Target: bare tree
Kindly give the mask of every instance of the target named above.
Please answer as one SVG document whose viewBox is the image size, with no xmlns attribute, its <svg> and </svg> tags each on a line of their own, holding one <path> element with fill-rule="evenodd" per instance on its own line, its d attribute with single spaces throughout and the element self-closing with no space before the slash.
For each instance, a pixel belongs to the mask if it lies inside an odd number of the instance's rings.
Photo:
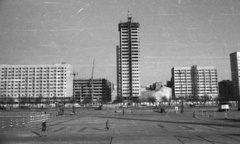
<svg viewBox="0 0 240 144">
<path fill-rule="evenodd" d="M 166 96 L 162 96 L 164 97 L 161 97 L 161 101 L 165 103 L 166 102 L 168 102 L 168 100 Z"/>
<path fill-rule="evenodd" d="M 142 97 L 138 100 L 141 102 L 148 102 L 148 99 L 146 97 Z"/>
<path fill-rule="evenodd" d="M 85 98 L 82 103 L 86 104 L 91 102 L 91 98 Z"/>
<path fill-rule="evenodd" d="M 122 103 L 123 99 L 122 101 L 122 97 L 118 96 L 117 96 L 115 101 L 114 99 L 114 103 Z"/>
<path fill-rule="evenodd" d="M 148 97 L 148 102 L 152 103 L 153 104 L 156 102 L 156 98 L 154 97 Z"/>
<path fill-rule="evenodd" d="M 8 103 L 10 106 L 10 111 L 12 106 L 13 106 L 14 102 L 14 98 L 10 97 L 8 99 Z"/>
<path fill-rule="evenodd" d="M 28 98 L 26 96 L 25 97 L 21 97 L 19 98 L 20 102 L 20 104 L 22 107 L 25 106 L 26 102 L 27 104 Z"/>
<path fill-rule="evenodd" d="M 41 96 L 38 97 L 34 99 L 36 100 L 34 101 L 35 105 L 42 103 L 42 101 L 43 97 Z"/>
<path fill-rule="evenodd" d="M 57 96 L 56 98 L 55 94 L 52 98 L 54 104 L 55 103 L 56 103 Z"/>
</svg>

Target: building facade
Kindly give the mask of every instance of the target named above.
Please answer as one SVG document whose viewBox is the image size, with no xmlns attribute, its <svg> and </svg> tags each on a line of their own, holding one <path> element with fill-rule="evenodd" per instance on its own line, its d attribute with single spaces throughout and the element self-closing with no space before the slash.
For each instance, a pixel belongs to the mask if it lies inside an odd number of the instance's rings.
<svg viewBox="0 0 240 144">
<path fill-rule="evenodd" d="M 194 66 L 190 67 L 173 67 L 172 70 L 173 91 L 173 96 L 177 98 L 179 97 L 190 98 L 188 99 L 198 98 L 200 99 L 205 97 L 206 96 L 207 96 L 211 99 L 216 98 L 218 95 L 218 86 L 217 75 L 217 71 L 216 67 L 205 67 Z"/>
<path fill-rule="evenodd" d="M 51 99 L 56 99 L 63 100 L 72 98 L 72 87 L 73 81 L 71 73 L 72 73 L 72 69 L 71 65 L 67 64 L 55 64 L 53 65 L 0 65 L 0 92 L 1 102 L 6 101 L 10 98 L 14 98 L 14 102 L 18 102 L 25 97 L 29 102 L 33 102 L 35 99 L 40 97 L 44 99 L 45 101 Z"/>
<path fill-rule="evenodd" d="M 231 101 L 235 100 L 235 95 L 234 97 L 235 93 L 234 95 L 234 89 L 232 81 L 228 80 L 222 80 L 224 81 L 220 81 L 218 84 L 219 88 L 219 101 Z"/>
<path fill-rule="evenodd" d="M 112 89 L 112 83 L 106 79 L 93 79 L 93 83 L 91 83 L 91 79 L 75 79 L 73 84 L 73 88 L 75 100 L 75 102 L 79 103 L 82 102 L 87 102 L 100 103 L 110 102 L 112 101 L 111 97 Z"/>
<path fill-rule="evenodd" d="M 231 72 L 232 80 L 234 88 L 235 96 L 240 97 L 240 52 L 233 52 L 235 53 L 231 53 L 230 56 Z"/>
<path fill-rule="evenodd" d="M 129 16 L 127 22 L 123 22 L 119 23 L 118 27 L 120 38 L 120 45 L 116 47 L 117 55 L 117 93 L 118 97 L 120 97 L 124 100 L 130 100 L 138 97 L 141 95 L 140 78 L 140 47 L 139 32 L 139 28 L 140 24 L 138 22 L 134 22 L 132 21 L 132 17 Z"/>
<path fill-rule="evenodd" d="M 152 85 L 150 85 L 148 89 L 150 90 L 154 90 L 157 91 L 161 89 L 162 86 L 163 88 L 162 82 L 157 82 L 153 83 Z"/>
</svg>

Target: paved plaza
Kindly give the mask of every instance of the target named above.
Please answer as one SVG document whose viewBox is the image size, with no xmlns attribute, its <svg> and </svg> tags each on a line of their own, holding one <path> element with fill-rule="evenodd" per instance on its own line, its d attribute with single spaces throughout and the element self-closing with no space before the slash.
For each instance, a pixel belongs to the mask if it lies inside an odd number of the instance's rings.
<svg viewBox="0 0 240 144">
<path fill-rule="evenodd" d="M 52 143 L 57 144 L 61 143 L 102 144 L 154 144 L 158 143 L 165 144 L 165 143 L 172 144 L 236 144 L 240 143 L 240 117 L 239 112 L 235 110 L 225 113 L 226 112 L 205 111 L 198 109 L 186 109 L 183 114 L 177 114 L 173 111 L 167 111 L 167 113 L 162 113 L 150 111 L 139 110 L 125 111 L 124 115 L 120 112 L 115 113 L 115 110 L 106 110 L 102 111 L 98 110 L 88 110 L 76 109 L 77 115 L 70 115 L 70 110 L 66 111 L 64 116 L 52 116 L 47 118 L 47 130 L 45 133 L 41 132 L 41 121 L 32 121 L 25 124 L 19 123 L 17 126 L 13 124 L 10 128 L 6 122 L 14 118 L 16 122 L 17 117 L 7 116 L 2 116 L 0 120 L 5 120 L 6 124 L 5 127 L 0 129 L 0 144 L 21 143 L 27 144 L 38 143 Z M 109 120 L 110 128 L 109 130 L 105 129 L 107 120 Z M 193 111 L 196 111 L 196 118 L 193 117 Z"/>
</svg>

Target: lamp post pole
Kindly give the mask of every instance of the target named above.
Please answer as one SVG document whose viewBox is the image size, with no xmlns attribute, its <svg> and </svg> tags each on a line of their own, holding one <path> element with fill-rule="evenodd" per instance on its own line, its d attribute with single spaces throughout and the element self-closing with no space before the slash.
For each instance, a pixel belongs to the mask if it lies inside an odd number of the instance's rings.
<svg viewBox="0 0 240 144">
<path fill-rule="evenodd" d="M 73 110 L 73 114 L 75 114 L 75 105 L 74 107 L 75 101 L 75 91 L 74 84 L 75 76 L 79 74 L 74 72 L 72 73 L 73 77 L 73 108 L 72 106 Z"/>
<path fill-rule="evenodd" d="M 185 112 L 183 110 L 183 97 L 181 97 L 181 113 Z"/>
</svg>

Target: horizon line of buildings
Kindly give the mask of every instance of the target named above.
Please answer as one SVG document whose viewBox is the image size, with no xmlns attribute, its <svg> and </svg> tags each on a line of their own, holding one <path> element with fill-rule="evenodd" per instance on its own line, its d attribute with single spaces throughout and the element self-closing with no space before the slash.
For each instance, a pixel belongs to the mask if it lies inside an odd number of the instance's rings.
<svg viewBox="0 0 240 144">
<path fill-rule="evenodd" d="M 114 100 L 114 97 L 112 96 L 113 84 L 105 78 L 101 79 L 74 79 L 75 74 L 72 71 L 72 67 L 70 64 L 62 63 L 63 64 L 45 65 L 0 65 L 0 93 L 1 99 L 8 97 L 18 98 L 23 97 L 35 98 L 36 97 L 56 97 L 60 99 L 69 99 L 74 98 L 74 101 L 81 102 L 88 100 L 90 97 L 92 102 L 109 102 Z M 128 15 L 128 20 L 125 22 L 121 22 L 118 24 L 119 38 L 119 44 L 116 48 L 116 54 L 117 56 L 116 61 L 117 97 L 119 97 L 126 102 L 139 98 L 141 95 L 140 70 L 140 44 L 139 31 L 140 23 L 132 21 L 132 17 Z M 166 84 L 172 88 L 173 97 L 196 98 L 201 98 L 208 96 L 212 99 L 219 96 L 219 87 L 225 88 L 221 85 L 230 85 L 228 81 L 219 86 L 217 76 L 217 68 L 214 66 L 200 66 L 194 65 L 190 67 L 173 67 L 171 71 L 172 75 L 171 81 Z M 232 79 L 232 90 L 234 90 L 234 95 L 237 95 L 240 99 L 240 52 L 235 52 L 230 54 L 230 58 Z"/>
<path fill-rule="evenodd" d="M 74 79 L 72 70 L 72 66 L 70 64 L 62 63 L 63 64 L 45 65 L 0 65 L 0 96 L 1 102 L 8 101 L 8 98 L 12 98 L 15 100 L 12 102 L 19 102 L 24 98 L 33 103 L 35 99 L 41 97 L 45 101 L 49 100 L 62 101 L 70 101 L 73 97 L 75 102 L 82 102 L 87 99 L 91 98 L 93 93 L 93 103 L 98 101 L 103 102 L 111 102 L 111 95 L 113 84 L 106 79 L 93 79 L 93 81 L 90 79 Z"/>
<path fill-rule="evenodd" d="M 116 99 L 112 94 L 114 88 L 114 84 L 104 78 L 93 79 L 93 91 L 91 88 L 91 79 L 73 79 L 72 65 L 64 63 L 62 64 L 46 65 L 0 65 L 0 95 L 2 100 L 5 97 L 11 97 L 17 99 L 23 97 L 35 98 L 38 97 L 52 98 L 57 97 L 57 98 L 69 100 L 74 97 L 76 102 L 82 102 L 85 100 L 90 98 L 92 91 L 94 94 L 94 102 L 111 102 Z M 173 93 L 173 97 L 180 97 L 191 98 L 196 97 L 203 98 L 204 96 L 208 96 L 212 99 L 219 97 L 220 99 L 229 100 L 235 99 L 239 97 L 240 65 L 240 52 L 235 52 L 230 54 L 231 60 L 232 81 L 228 80 L 217 81 L 217 68 L 214 66 L 198 66 L 194 65 L 191 67 L 172 67 L 172 78 L 171 83 L 168 83 L 168 87 L 172 88 Z"/>
</svg>

